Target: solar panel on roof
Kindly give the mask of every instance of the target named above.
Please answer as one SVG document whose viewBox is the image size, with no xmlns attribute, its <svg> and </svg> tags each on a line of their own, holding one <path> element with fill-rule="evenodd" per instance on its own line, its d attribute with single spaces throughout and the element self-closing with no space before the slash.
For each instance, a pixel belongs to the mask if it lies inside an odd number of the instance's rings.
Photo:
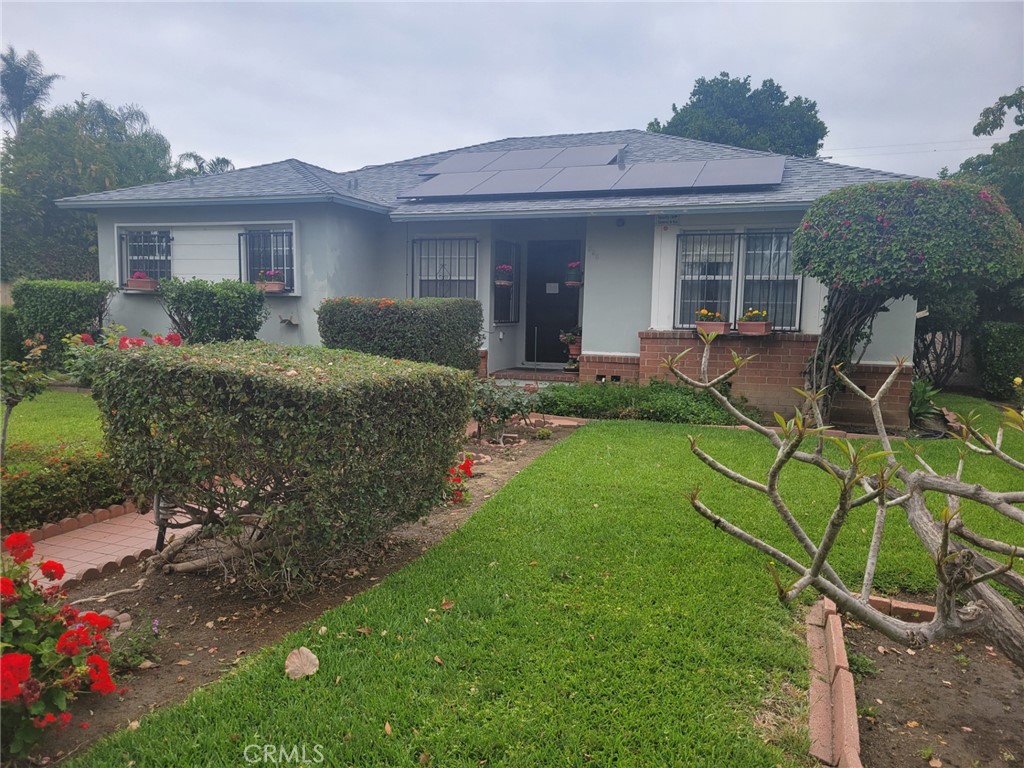
<svg viewBox="0 0 1024 768">
<path fill-rule="evenodd" d="M 556 168 L 549 169 L 528 169 L 499 171 L 467 193 L 471 196 L 484 195 L 522 194 L 528 194 L 536 191 L 560 171 Z"/>
<path fill-rule="evenodd" d="M 610 190 L 626 171 L 615 165 L 600 165 L 596 166 L 566 167 L 560 170 L 557 175 L 537 190 L 540 193 L 571 192 L 589 192 Z"/>
<path fill-rule="evenodd" d="M 690 188 L 704 166 L 706 161 L 678 161 L 676 162 L 639 163 L 631 165 L 619 181 L 613 185 L 612 190 L 673 189 Z"/>
<path fill-rule="evenodd" d="M 750 186 L 781 183 L 785 165 L 785 157 L 779 156 L 709 160 L 692 185 L 697 187 Z"/>
<path fill-rule="evenodd" d="M 452 173 L 437 175 L 425 181 L 410 191 L 399 195 L 399 198 L 435 197 L 457 196 L 464 195 L 481 183 L 493 176 L 496 172 L 471 172 L 469 173 Z"/>
<path fill-rule="evenodd" d="M 545 164 L 561 152 L 561 148 L 517 150 L 507 152 L 484 167 L 487 170 L 521 170 L 542 168 Z"/>
<path fill-rule="evenodd" d="M 613 144 L 611 145 L 589 145 L 566 148 L 562 150 L 551 160 L 546 163 L 545 167 L 557 167 L 564 168 L 582 166 L 602 166 L 613 162 L 621 149 L 625 148 L 626 144 Z"/>
<path fill-rule="evenodd" d="M 506 154 L 506 151 L 488 151 L 484 152 L 472 152 L 460 153 L 445 159 L 436 165 L 425 171 L 420 175 L 427 175 L 447 173 L 459 173 L 480 171 L 490 163 Z"/>
</svg>

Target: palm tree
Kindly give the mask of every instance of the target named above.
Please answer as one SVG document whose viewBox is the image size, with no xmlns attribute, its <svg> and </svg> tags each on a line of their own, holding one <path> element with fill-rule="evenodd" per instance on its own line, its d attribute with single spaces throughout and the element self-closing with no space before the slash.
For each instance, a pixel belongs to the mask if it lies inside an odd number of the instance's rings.
<svg viewBox="0 0 1024 768">
<path fill-rule="evenodd" d="M 42 106 L 48 99 L 50 90 L 54 81 L 64 76 L 54 74 L 45 74 L 40 59 L 34 51 L 30 50 L 23 56 L 19 57 L 11 44 L 0 56 L 0 115 L 16 134 L 21 123 L 31 108 Z"/>
<path fill-rule="evenodd" d="M 186 152 L 179 155 L 175 165 L 174 174 L 177 179 L 190 176 L 204 176 L 218 174 L 235 170 L 234 164 L 227 158 L 219 156 L 208 160 L 195 152 Z"/>
</svg>

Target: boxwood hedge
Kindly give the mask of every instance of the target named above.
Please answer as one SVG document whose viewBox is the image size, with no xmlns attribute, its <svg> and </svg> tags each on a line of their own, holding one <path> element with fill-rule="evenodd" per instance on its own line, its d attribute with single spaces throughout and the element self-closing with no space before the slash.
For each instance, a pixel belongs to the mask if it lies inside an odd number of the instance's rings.
<svg viewBox="0 0 1024 768">
<path fill-rule="evenodd" d="M 405 299 L 343 297 L 324 300 L 318 311 L 319 332 L 324 346 L 337 349 L 349 349 L 387 357 L 433 363 L 471 371 L 477 370 L 482 339 L 482 309 L 479 301 L 462 298 L 431 298 Z"/>
<path fill-rule="evenodd" d="M 1017 323 L 996 321 L 982 322 L 977 333 L 975 350 L 981 386 L 987 397 L 1008 401 L 1013 395 L 1013 378 L 1024 375 L 1024 325 Z"/>
<path fill-rule="evenodd" d="M 103 325 L 110 298 L 117 288 L 110 282 L 93 282 L 58 280 L 21 280 L 13 284 L 12 297 L 17 313 L 18 330 L 23 337 L 30 337 L 36 334 L 42 334 L 48 347 L 43 357 L 47 366 L 61 368 L 64 351 L 61 341 L 65 335 L 87 332 L 96 333 Z"/>
<path fill-rule="evenodd" d="M 151 499 L 156 492 L 209 513 L 217 513 L 231 527 L 244 516 L 252 516 L 274 543 L 269 556 L 257 561 L 251 574 L 267 586 L 314 582 L 345 544 L 374 537 L 399 522 L 420 516 L 440 498 L 444 479 L 464 435 L 472 394 L 472 376 L 451 369 L 316 347 L 285 346 L 258 342 L 234 342 L 184 347 L 151 347 L 101 352 L 93 392 L 100 405 L 113 462 L 128 478 L 135 499 Z"/>
</svg>

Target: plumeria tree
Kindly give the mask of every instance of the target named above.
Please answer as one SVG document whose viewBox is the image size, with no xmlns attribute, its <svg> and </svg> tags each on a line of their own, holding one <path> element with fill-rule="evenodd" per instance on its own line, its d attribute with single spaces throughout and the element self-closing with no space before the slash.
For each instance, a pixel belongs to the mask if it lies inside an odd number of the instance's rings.
<svg viewBox="0 0 1024 768">
<path fill-rule="evenodd" d="M 1012 566 L 1024 551 L 1024 460 L 1003 450 L 1004 430 L 1024 431 L 1024 412 L 1007 406 L 1003 423 L 995 437 L 980 433 L 971 417 L 959 417 L 952 435 L 961 441 L 960 459 L 954 474 L 941 474 L 917 454 L 912 457 L 918 466 L 904 466 L 894 450 L 882 418 L 881 401 L 898 377 L 903 360 L 874 395 L 863 392 L 839 368 L 835 375 L 870 406 L 881 448 L 866 441 L 858 443 L 826 437 L 817 394 L 806 393 L 811 419 L 798 412 L 788 421 L 777 415 L 778 430 L 757 423 L 735 407 L 718 389 L 751 359 L 733 355 L 733 366 L 717 374 L 708 370 L 713 336 L 703 336 L 705 345 L 698 378 L 691 378 L 678 365 L 688 350 L 665 364 L 675 377 L 696 390 L 706 390 L 741 423 L 763 437 L 775 454 L 762 479 L 728 467 L 703 450 L 695 437 L 690 438 L 691 450 L 698 459 L 725 478 L 761 495 L 785 524 L 803 554 L 788 554 L 785 545 L 760 538 L 707 506 L 696 489 L 690 494 L 692 508 L 720 529 L 771 558 L 794 575 L 793 581 L 773 572 L 780 599 L 788 603 L 810 587 L 832 599 L 845 612 L 905 646 L 920 647 L 934 641 L 974 633 L 987 639 L 1018 666 L 1024 668 L 1024 613 L 992 586 L 993 582 L 1024 597 L 1024 576 Z M 934 563 L 936 612 L 931 622 L 909 623 L 880 612 L 869 603 L 888 513 L 899 508 Z M 795 514 L 781 478 L 794 462 L 820 470 L 822 482 L 835 485 L 835 500 L 822 536 L 814 539 Z M 828 560 L 854 510 L 863 507 L 875 510 L 871 541 L 859 584 L 848 584 Z M 1002 493 L 966 479 L 968 462 L 982 458 L 1010 466 L 1019 479 L 1014 489 Z M 984 507 L 1010 523 L 1011 540 L 999 540 L 971 528 L 961 513 L 965 501 Z M 934 515 L 927 503 L 934 496 L 945 502 L 942 512 Z M 825 451 L 828 441 L 838 450 Z"/>
<path fill-rule="evenodd" d="M 1024 231 L 998 192 L 992 189 L 964 182 L 921 180 L 846 187 L 819 198 L 810 208 L 792 239 L 797 269 L 829 286 L 822 328 L 814 356 L 808 363 L 806 389 L 811 392 L 826 391 L 819 407 L 827 420 L 835 366 L 851 363 L 870 340 L 873 319 L 893 301 L 903 297 L 933 297 L 997 287 L 1024 275 Z"/>
</svg>

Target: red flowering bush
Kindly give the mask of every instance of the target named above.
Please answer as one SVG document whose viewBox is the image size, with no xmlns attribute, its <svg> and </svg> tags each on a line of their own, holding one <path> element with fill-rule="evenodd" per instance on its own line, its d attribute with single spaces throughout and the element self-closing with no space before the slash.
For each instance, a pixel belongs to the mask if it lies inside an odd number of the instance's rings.
<svg viewBox="0 0 1024 768">
<path fill-rule="evenodd" d="M 23 755 L 53 726 L 66 727 L 73 718 L 66 708 L 76 695 L 84 691 L 107 694 L 116 690 L 107 659 L 111 650 L 106 634 L 114 624 L 109 617 L 90 612 L 82 612 L 62 603 L 65 594 L 56 583 L 46 586 L 31 577 L 34 546 L 27 533 L 17 532 L 9 535 L 3 542 L 4 551 L 0 559 L 3 574 L 0 578 L 0 644 L 3 650 L 0 661 L 0 760 Z M 64 576 L 64 566 L 57 561 L 47 560 L 38 564 L 44 580 L 55 582 Z"/>
<path fill-rule="evenodd" d="M 473 459 L 467 456 L 463 462 L 448 470 L 444 492 L 444 499 L 453 503 L 467 502 L 470 497 L 469 492 L 463 485 L 464 480 L 472 476 Z"/>
</svg>

